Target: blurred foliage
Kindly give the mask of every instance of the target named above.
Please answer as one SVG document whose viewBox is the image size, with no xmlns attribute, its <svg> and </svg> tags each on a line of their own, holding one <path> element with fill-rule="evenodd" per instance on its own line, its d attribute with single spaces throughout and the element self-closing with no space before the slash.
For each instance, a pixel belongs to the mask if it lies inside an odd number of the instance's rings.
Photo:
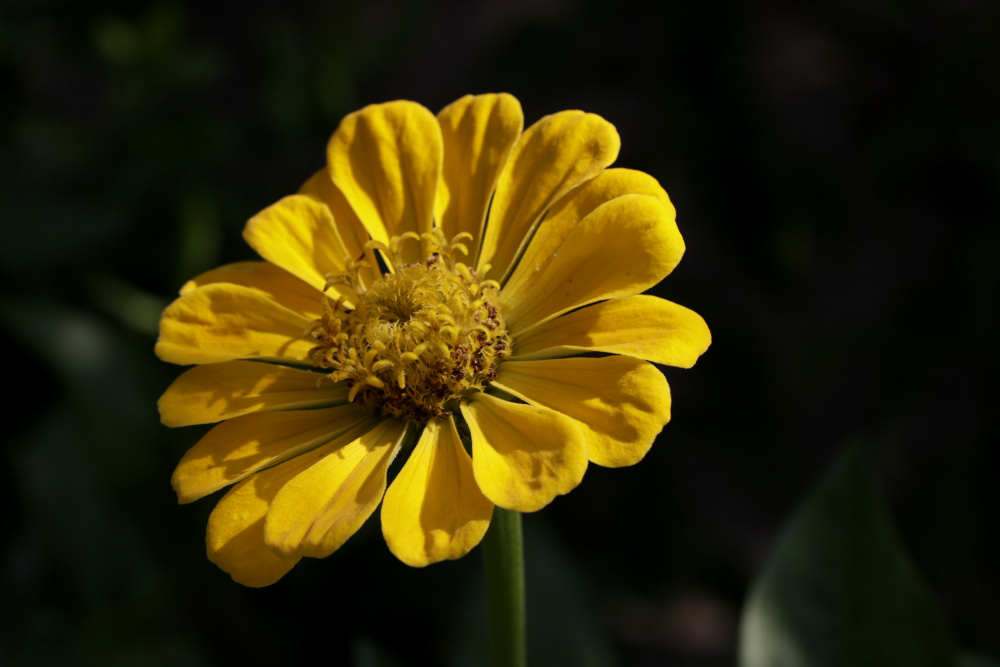
<svg viewBox="0 0 1000 667">
<path fill-rule="evenodd" d="M 324 145 L 341 116 L 370 102 L 412 98 L 435 110 L 466 93 L 505 90 L 521 99 L 528 122 L 560 109 L 583 108 L 613 121 L 624 139 L 618 164 L 655 174 L 676 203 L 689 253 L 655 293 L 694 308 L 709 321 L 716 342 L 693 371 L 668 370 L 675 418 L 642 464 L 623 470 L 590 469 L 582 486 L 525 523 L 529 542 L 550 545 L 529 558 L 529 643 L 572 664 L 715 666 L 734 663 L 737 610 L 775 545 L 778 528 L 850 436 L 865 441 L 904 544 L 952 626 L 957 644 L 993 660 L 1000 654 L 1000 554 L 990 537 L 995 523 L 997 310 L 1000 294 L 1000 86 L 1000 5 L 986 0 L 819 0 L 813 3 L 615 3 L 559 0 L 233 3 L 3 0 L 0 11 L 0 329 L 12 395 L 0 464 L 0 499 L 8 509 L 0 578 L 5 623 L 0 631 L 0 664 L 189 665 L 230 663 L 475 664 L 484 620 L 477 595 L 479 555 L 414 571 L 390 556 L 374 520 L 328 560 L 303 563 L 277 586 L 257 591 L 239 588 L 205 559 L 202 538 L 212 500 L 178 508 L 168 483 L 171 470 L 201 429 L 168 430 L 157 422 L 155 399 L 180 371 L 153 358 L 157 314 L 187 278 L 214 265 L 253 257 L 239 236 L 245 219 L 293 190 L 324 162 Z"/>
<path fill-rule="evenodd" d="M 847 447 L 820 485 L 811 494 L 784 533 L 766 569 L 753 588 L 741 620 L 739 660 L 740 667 L 894 667 L 957 667 L 957 655 L 944 619 L 898 541 L 859 447 Z"/>
</svg>

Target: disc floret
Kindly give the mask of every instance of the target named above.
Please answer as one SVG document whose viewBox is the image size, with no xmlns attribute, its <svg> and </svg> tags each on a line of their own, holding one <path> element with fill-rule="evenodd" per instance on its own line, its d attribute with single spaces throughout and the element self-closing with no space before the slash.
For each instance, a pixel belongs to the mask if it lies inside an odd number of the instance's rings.
<svg viewBox="0 0 1000 667">
<path fill-rule="evenodd" d="M 455 260 L 455 252 L 469 254 L 463 240 L 472 236 L 460 233 L 449 244 L 439 229 L 419 236 L 412 232 L 390 239 L 388 244 L 370 240 L 366 246 L 366 260 L 348 263 L 345 273 L 328 276 L 327 289 L 340 284 L 356 297 L 324 295 L 324 314 L 308 332 L 318 343 L 311 353 L 314 364 L 329 371 L 329 378 L 336 382 L 347 382 L 350 400 L 385 415 L 421 423 L 450 413 L 448 404 L 482 390 L 485 384 L 496 377 L 498 363 L 510 356 L 512 342 L 497 304 L 499 284 L 492 280 L 481 280 L 474 270 Z M 399 248 L 406 241 L 421 242 L 426 260 L 415 264 L 403 264 Z M 391 271 L 366 283 L 364 270 L 377 267 L 375 251 L 381 251 Z"/>
</svg>

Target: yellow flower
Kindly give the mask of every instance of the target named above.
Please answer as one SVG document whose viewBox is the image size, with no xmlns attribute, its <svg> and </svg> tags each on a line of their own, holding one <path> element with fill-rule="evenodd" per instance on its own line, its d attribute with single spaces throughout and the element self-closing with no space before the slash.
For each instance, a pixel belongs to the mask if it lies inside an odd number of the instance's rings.
<svg viewBox="0 0 1000 667">
<path fill-rule="evenodd" d="M 182 504 L 234 484 L 209 517 L 208 557 L 240 583 L 256 587 L 276 582 L 303 556 L 326 557 L 353 535 L 382 502 L 381 525 L 388 546 L 403 562 L 417 566 L 462 556 L 482 540 L 495 506 L 526 512 L 538 510 L 579 484 L 589 463 L 619 467 L 639 462 L 670 417 L 670 388 L 652 362 L 689 368 L 710 344 L 710 331 L 697 313 L 663 299 L 639 294 L 669 274 L 685 251 L 672 204 L 654 178 L 638 171 L 608 168 L 621 146 L 615 127 L 596 115 L 570 110 L 543 118 L 525 131 L 519 102 L 507 93 L 464 97 L 434 115 L 416 103 L 399 101 L 367 107 L 344 118 L 327 147 L 328 164 L 299 190 L 250 219 L 243 238 L 265 261 L 225 265 L 194 278 L 163 314 L 156 354 L 168 363 L 195 364 L 171 385 L 158 404 L 166 426 L 218 423 L 182 459 L 171 480 Z M 409 456 L 386 491 L 389 465 L 402 450 Z"/>
</svg>

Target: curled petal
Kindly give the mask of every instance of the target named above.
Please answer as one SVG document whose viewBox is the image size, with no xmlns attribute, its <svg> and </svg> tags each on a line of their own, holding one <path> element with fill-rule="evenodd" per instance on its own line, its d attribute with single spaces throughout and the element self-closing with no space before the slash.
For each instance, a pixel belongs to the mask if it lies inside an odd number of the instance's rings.
<svg viewBox="0 0 1000 667">
<path fill-rule="evenodd" d="M 653 177 L 642 172 L 620 168 L 604 170 L 594 178 L 568 193 L 549 210 L 504 288 L 507 300 L 514 303 L 522 301 L 529 297 L 537 282 L 538 275 L 557 254 L 561 245 L 580 222 L 599 206 L 616 198 L 631 194 L 654 196 L 663 204 L 672 221 L 675 216 L 674 208 L 665 191 Z"/>
<path fill-rule="evenodd" d="M 511 332 L 516 336 L 550 319 L 575 308 L 599 301 L 638 294 L 663 279 L 679 263 L 684 247 L 670 211 L 654 197 L 642 195 L 626 195 L 612 200 L 596 208 L 576 226 L 536 276 L 533 290 L 516 302 L 505 288 L 501 293 L 501 305 Z"/>
<path fill-rule="evenodd" d="M 459 558 L 467 553 L 480 542 L 489 526 L 493 505 L 481 492 L 475 481 L 471 458 L 462 445 L 452 417 L 428 422 L 416 447 L 386 493 L 381 510 L 382 530 L 390 550 L 406 564 L 419 567 L 443 560 Z"/>
<path fill-rule="evenodd" d="M 574 419 L 587 436 L 589 460 L 602 466 L 615 467 L 631 465 L 642 459 L 663 427 L 670 419 L 670 391 L 663 374 L 649 363 L 628 357 L 613 356 L 602 358 L 582 358 L 504 363 L 494 384 L 531 404 L 549 408 Z"/>
<path fill-rule="evenodd" d="M 351 403 L 337 407 L 321 409 L 255 413 L 232 419 L 214 427 L 186 453 L 175 470 L 172 481 L 180 502 L 185 503 L 198 499 L 258 471 L 323 445 L 360 424 L 370 423 L 371 418 Z"/>
<path fill-rule="evenodd" d="M 324 557 L 332 553 L 357 531 L 377 507 L 385 491 L 388 466 L 397 452 L 406 428 L 406 423 L 387 418 L 372 429 L 337 447 L 286 484 L 275 497 L 265 521 L 265 541 L 277 555 L 287 558 L 299 556 Z"/>
<path fill-rule="evenodd" d="M 480 243 L 488 206 L 501 171 L 523 128 L 523 116 L 519 102 L 513 96 L 506 94 L 468 95 L 445 107 L 437 116 L 442 132 L 444 144 L 442 179 L 438 187 L 435 211 L 438 226 L 449 240 L 464 232 L 473 236 L 472 253 L 465 262 L 474 266 Z"/>
<path fill-rule="evenodd" d="M 168 306 L 161 317 L 159 338 L 155 350 L 159 359 L 176 364 L 204 364 L 251 358 L 307 364 L 310 351 L 316 343 L 305 334 L 313 319 L 278 304 L 254 288 L 224 283 L 212 283 L 188 292 Z"/>
<path fill-rule="evenodd" d="M 209 517 L 206 539 L 208 559 L 229 574 L 235 582 L 252 587 L 262 587 L 274 583 L 291 570 L 300 559 L 296 557 L 285 559 L 274 554 L 264 543 L 264 521 L 271 501 L 284 484 L 310 464 L 310 457 L 305 455 L 250 477 L 234 486 L 218 503 Z"/>
<path fill-rule="evenodd" d="M 441 173 L 443 152 L 441 130 L 435 117 L 421 105 L 406 100 L 368 106 L 345 117 L 331 139 L 327 149 L 328 164 L 334 185 L 340 190 L 372 238 L 386 244 L 391 238 L 409 232 L 429 232 L 432 225 L 437 184 Z M 404 262 L 411 263 L 422 259 L 418 243 L 410 243 L 403 246 Z"/>
<path fill-rule="evenodd" d="M 243 235 L 247 243 L 265 259 L 292 274 L 321 292 L 325 290 L 327 275 L 344 272 L 346 259 L 352 255 L 346 247 L 328 207 L 310 196 L 302 195 L 292 195 L 284 198 L 251 218 L 244 228 Z"/>
<path fill-rule="evenodd" d="M 577 186 L 595 176 L 616 159 L 620 148 L 620 139 L 614 127 L 600 116 L 579 111 L 564 111 L 543 118 L 527 129 L 515 146 L 499 178 L 490 212 L 477 270 L 481 272 L 487 263 L 494 267 L 493 278 L 501 280 L 508 274 L 514 260 L 547 209 L 562 196 Z"/>
<path fill-rule="evenodd" d="M 477 483 L 485 496 L 498 506 L 523 512 L 536 511 L 551 502 L 555 496 L 567 493 L 579 484 L 587 468 L 587 447 L 584 435 L 573 420 L 549 409 L 512 403 L 479 392 L 460 407 L 471 431 L 474 475 Z"/>
<path fill-rule="evenodd" d="M 332 177 L 328 168 L 324 167 L 307 180 L 300 188 L 298 194 L 309 196 L 326 205 L 331 214 L 350 257 L 357 260 L 362 258 L 365 245 L 370 238 L 367 231 L 340 190 L 333 184 Z"/>
<path fill-rule="evenodd" d="M 214 283 L 226 283 L 244 286 L 258 290 L 274 302 L 296 312 L 315 318 L 322 314 L 322 295 L 318 290 L 270 262 L 257 261 L 232 263 L 204 272 L 186 283 L 179 292 L 183 296 L 202 286 Z"/>
</svg>

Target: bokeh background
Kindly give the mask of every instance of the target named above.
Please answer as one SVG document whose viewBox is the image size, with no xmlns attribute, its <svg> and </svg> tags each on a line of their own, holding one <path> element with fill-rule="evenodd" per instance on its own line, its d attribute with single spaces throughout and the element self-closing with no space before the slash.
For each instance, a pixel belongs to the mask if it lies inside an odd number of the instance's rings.
<svg viewBox="0 0 1000 667">
<path fill-rule="evenodd" d="M 178 507 L 168 481 L 173 466 L 205 429 L 169 430 L 159 424 L 155 399 L 180 371 L 153 356 L 158 315 L 185 279 L 220 263 L 253 258 L 239 236 L 246 218 L 298 187 L 324 160 L 325 143 L 342 116 L 368 103 L 411 98 L 435 111 L 468 92 L 508 91 L 521 99 L 527 122 L 569 107 L 599 113 L 617 126 L 623 140 L 619 164 L 653 173 L 672 195 L 689 249 L 680 267 L 654 292 L 696 309 L 713 329 L 714 345 L 693 370 L 665 369 L 674 395 L 674 418 L 642 464 L 618 471 L 591 467 L 581 487 L 526 520 L 530 649 L 538 665 L 732 665 L 740 607 L 786 521 L 847 440 L 867 447 L 902 541 L 939 602 L 961 647 L 1000 657 L 1000 550 L 997 546 L 997 400 L 1000 221 L 1000 5 L 989 0 L 854 0 L 630 3 L 512 0 L 505 2 L 262 2 L 3 0 L 0 6 L 0 331 L 6 385 L 0 484 L 2 506 L 0 663 L 7 665 L 218 665 L 223 664 L 480 665 L 485 635 L 479 554 L 416 571 L 393 559 L 373 520 L 335 556 L 301 564 L 276 586 L 254 591 L 234 584 L 204 558 L 204 527 L 213 499 Z"/>
</svg>

